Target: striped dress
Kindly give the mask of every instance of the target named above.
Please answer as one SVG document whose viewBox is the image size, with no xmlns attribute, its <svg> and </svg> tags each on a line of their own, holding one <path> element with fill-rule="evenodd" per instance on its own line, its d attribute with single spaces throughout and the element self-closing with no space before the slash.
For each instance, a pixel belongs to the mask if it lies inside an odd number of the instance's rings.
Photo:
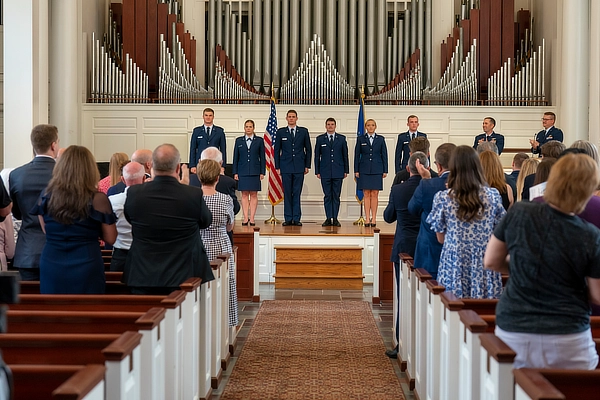
<svg viewBox="0 0 600 400">
<path fill-rule="evenodd" d="M 228 312 L 229 318 L 229 327 L 238 326 L 238 307 L 235 272 L 235 261 L 233 257 L 232 246 L 231 242 L 227 234 L 226 225 L 233 223 L 234 216 L 233 209 L 233 201 L 230 196 L 218 192 L 213 195 L 204 195 L 203 197 L 206 204 L 212 213 L 212 223 L 208 228 L 200 230 L 201 235 L 207 254 L 209 261 L 213 261 L 219 255 L 223 253 L 229 253 L 232 257 L 230 258 L 229 279 L 229 308 Z"/>
</svg>

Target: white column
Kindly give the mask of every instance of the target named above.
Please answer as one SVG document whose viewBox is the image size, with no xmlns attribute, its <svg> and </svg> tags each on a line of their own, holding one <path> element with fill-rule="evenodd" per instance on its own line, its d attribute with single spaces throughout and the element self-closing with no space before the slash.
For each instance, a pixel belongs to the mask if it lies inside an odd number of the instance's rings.
<svg viewBox="0 0 600 400">
<path fill-rule="evenodd" d="M 589 45 L 590 53 L 590 85 L 589 115 L 600 116 L 600 26 L 595 23 L 590 25 L 590 41 Z M 597 126 L 597 118 L 590 118 L 588 127 L 589 133 L 589 140 L 598 146 L 600 143 L 600 133 Z M 590 21 L 598 21 L 600 18 L 600 2 L 591 0 Z"/>
<path fill-rule="evenodd" d="M 590 41 L 589 21 L 590 15 L 590 0 L 571 0 L 567 2 L 563 1 L 562 20 L 562 34 L 561 38 L 562 50 L 562 64 L 560 80 L 561 90 L 559 99 L 561 126 L 568 131 L 565 135 L 573 140 L 588 138 L 589 116 L 590 49 L 589 45 Z"/>
<path fill-rule="evenodd" d="M 49 70 L 50 78 L 50 123 L 57 126 L 59 133 L 61 147 L 80 143 L 78 84 L 78 79 L 80 75 L 80 66 L 85 54 L 79 56 L 78 47 L 80 32 L 78 28 L 80 0 L 51 0 L 50 54 L 49 59 L 50 66 Z"/>
<path fill-rule="evenodd" d="M 48 69 L 47 65 L 48 47 L 48 2 L 43 0 L 5 0 L 3 5 L 4 35 L 4 132 L 4 167 L 17 167 L 29 161 L 33 155 L 29 138 L 32 127 L 48 121 Z"/>
</svg>

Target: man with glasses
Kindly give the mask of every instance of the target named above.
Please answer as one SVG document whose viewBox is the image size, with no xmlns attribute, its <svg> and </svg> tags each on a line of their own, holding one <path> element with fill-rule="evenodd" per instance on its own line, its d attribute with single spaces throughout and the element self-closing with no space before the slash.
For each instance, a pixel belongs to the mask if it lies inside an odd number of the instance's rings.
<svg viewBox="0 0 600 400">
<path fill-rule="evenodd" d="M 545 112 L 542 118 L 542 124 L 544 129 L 537 133 L 535 139 L 530 139 L 531 150 L 533 154 L 538 154 L 541 158 L 541 149 L 542 145 L 549 141 L 554 140 L 562 142 L 564 137 L 562 131 L 554 126 L 555 122 L 556 116 L 553 112 Z"/>
</svg>

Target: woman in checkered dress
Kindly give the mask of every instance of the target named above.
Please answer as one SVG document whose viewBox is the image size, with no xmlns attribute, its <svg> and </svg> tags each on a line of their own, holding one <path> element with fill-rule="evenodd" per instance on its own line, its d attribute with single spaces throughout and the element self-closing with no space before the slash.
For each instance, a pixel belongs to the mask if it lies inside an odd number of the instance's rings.
<svg viewBox="0 0 600 400">
<path fill-rule="evenodd" d="M 232 245 L 227 233 L 233 226 L 234 217 L 233 208 L 233 202 L 230 196 L 217 192 L 215 188 L 221 171 L 221 167 L 219 163 L 213 160 L 202 160 L 198 165 L 197 174 L 202 185 L 203 195 L 206 204 L 212 213 L 212 223 L 208 228 L 200 230 L 201 235 L 207 254 L 209 261 L 215 260 L 217 256 L 223 253 L 227 253 L 232 254 Z M 238 322 L 238 311 L 237 296 L 235 276 L 235 260 L 230 257 L 229 280 L 229 327 L 237 326 Z"/>
</svg>

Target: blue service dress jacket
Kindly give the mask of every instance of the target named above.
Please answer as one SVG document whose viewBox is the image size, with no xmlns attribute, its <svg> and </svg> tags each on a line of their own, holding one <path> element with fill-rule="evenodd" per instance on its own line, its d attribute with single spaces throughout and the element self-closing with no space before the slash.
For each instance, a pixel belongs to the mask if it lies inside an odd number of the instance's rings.
<svg viewBox="0 0 600 400">
<path fill-rule="evenodd" d="M 331 146 L 327 132 L 317 137 L 315 145 L 315 175 L 320 175 L 325 178 L 343 179 L 345 174 L 349 173 L 348 147 L 346 137 L 335 132 L 333 146 Z"/>
<path fill-rule="evenodd" d="M 373 143 L 371 146 L 368 135 L 366 134 L 358 137 L 355 149 L 354 164 L 354 172 L 357 173 L 371 175 L 388 173 L 388 155 L 384 137 L 375 133 Z"/>
<path fill-rule="evenodd" d="M 236 138 L 234 146 L 234 153 L 233 158 L 232 173 L 242 176 L 265 175 L 266 171 L 266 165 L 264 139 L 254 135 L 249 149 L 246 142 L 246 135 Z"/>
<path fill-rule="evenodd" d="M 277 132 L 274 148 L 274 160 L 275 168 L 280 170 L 282 174 L 291 173 L 289 174 L 304 173 L 305 169 L 310 169 L 311 165 L 312 149 L 310 141 L 309 131 L 303 127 L 296 126 L 293 138 L 288 127 L 279 128 Z"/>
<path fill-rule="evenodd" d="M 224 130 L 221 127 L 214 125 L 210 127 L 209 135 L 206 134 L 205 125 L 200 125 L 202 126 L 195 127 L 192 133 L 190 144 L 189 168 L 195 168 L 199 162 L 202 151 L 208 147 L 215 147 L 221 151 L 222 155 L 222 163 L 224 167 L 227 163 L 226 150 L 226 139 Z"/>
<path fill-rule="evenodd" d="M 409 131 L 399 134 L 398 137 L 395 152 L 395 172 L 397 175 L 400 171 L 405 170 L 409 160 L 410 154 L 409 144 L 412 139 L 411 139 Z M 427 138 L 427 134 L 417 131 L 417 137 L 423 137 Z"/>
<path fill-rule="evenodd" d="M 484 139 L 488 141 L 494 141 L 498 149 L 498 152 L 499 156 L 502 152 L 504 147 L 504 136 L 498 133 L 494 132 L 492 132 L 492 134 L 488 136 L 487 137 L 485 133 L 482 133 L 476 136 L 474 142 L 473 148 L 476 149 L 479 143 L 479 140 Z"/>
<path fill-rule="evenodd" d="M 542 130 L 536 134 L 536 138 L 535 139 L 539 144 L 537 148 L 531 148 L 532 154 L 541 154 L 541 149 L 542 145 L 550 141 L 555 140 L 560 141 L 558 142 L 563 142 L 564 138 L 563 131 L 553 126 L 547 131 Z"/>
</svg>

